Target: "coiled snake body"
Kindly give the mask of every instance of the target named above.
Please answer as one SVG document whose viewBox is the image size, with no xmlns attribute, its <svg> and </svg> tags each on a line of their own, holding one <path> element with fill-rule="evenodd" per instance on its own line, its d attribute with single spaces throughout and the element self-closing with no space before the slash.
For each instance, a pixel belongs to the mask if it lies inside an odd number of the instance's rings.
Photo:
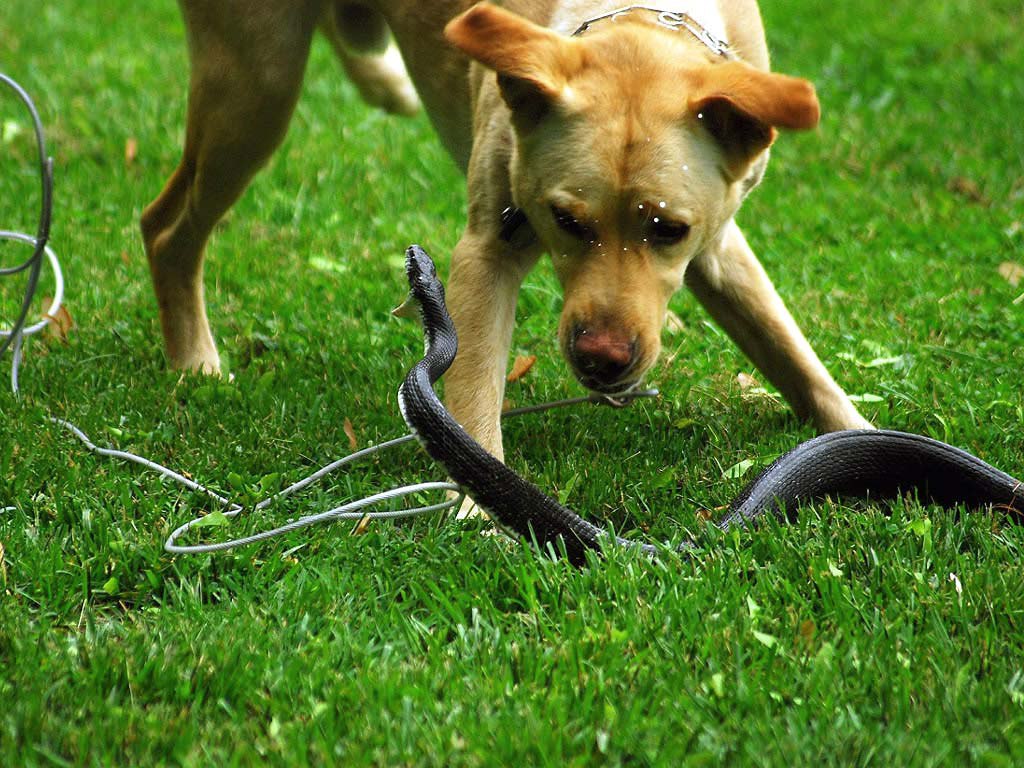
<svg viewBox="0 0 1024 768">
<path fill-rule="evenodd" d="M 852 430 L 829 433 L 802 443 L 767 467 L 739 495 L 715 524 L 723 530 L 748 524 L 769 512 L 786 515 L 802 503 L 828 495 L 890 498 L 902 492 L 916 492 L 920 499 L 945 506 L 998 507 L 1011 512 L 1018 523 L 1024 521 L 1024 484 L 963 450 L 926 437 L 888 430 Z M 502 525 L 551 552 L 564 553 L 573 564 L 583 565 L 588 549 L 599 550 L 613 540 L 608 532 L 588 522 L 526 480 L 481 447 L 444 408 L 432 386 L 450 366 L 457 351 L 457 336 L 444 302 L 444 290 L 429 254 L 415 244 L 405 252 L 411 302 L 419 308 L 426 341 L 424 357 L 412 368 L 399 389 L 398 398 L 403 417 L 426 450 L 476 502 Z M 614 542 L 656 553 L 658 548 L 615 536 Z M 683 542 L 679 550 L 692 549 L 692 542 Z"/>
</svg>

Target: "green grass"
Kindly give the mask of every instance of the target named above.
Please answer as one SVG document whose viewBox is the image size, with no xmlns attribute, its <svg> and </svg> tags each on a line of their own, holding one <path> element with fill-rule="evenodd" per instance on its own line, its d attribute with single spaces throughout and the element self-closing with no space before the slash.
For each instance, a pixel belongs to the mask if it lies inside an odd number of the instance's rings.
<svg viewBox="0 0 1024 768">
<path fill-rule="evenodd" d="M 999 515 L 957 515 L 907 502 L 888 515 L 872 508 L 819 504 L 793 525 L 714 537 L 695 513 L 727 502 L 747 478 L 723 479 L 724 470 L 748 459 L 759 465 L 812 433 L 772 399 L 745 397 L 735 379 L 750 367 L 687 295 L 673 302 L 685 330 L 665 333 L 667 358 L 652 378 L 664 396 L 621 412 L 580 408 L 508 424 L 509 463 L 601 523 L 657 541 L 695 532 L 707 549 L 697 560 L 652 562 L 622 551 L 582 573 L 441 517 L 372 527 L 360 537 L 341 523 L 219 556 L 168 557 L 160 547 L 170 529 L 203 509 L 202 499 L 134 468 L 94 457 L 45 420 L 49 413 L 71 418 L 99 441 L 152 456 L 225 490 L 285 482 L 348 451 L 346 417 L 362 446 L 402 432 L 394 390 L 422 346 L 416 327 L 387 316 L 403 295 L 402 250 L 416 240 L 445 262 L 463 223 L 464 186 L 423 120 L 397 121 L 363 108 L 322 44 L 315 48 L 303 97 L 286 143 L 213 238 L 206 290 L 231 383 L 179 376 L 166 369 L 136 220 L 176 163 L 184 107 L 185 49 L 173 3 L 5 1 L 0 20 L 0 67 L 33 92 L 46 123 L 57 176 L 53 244 L 64 262 L 75 329 L 67 342 L 29 341 L 20 401 L 0 392 L 0 505 L 16 508 L 0 516 L 0 764 L 620 765 L 735 764 L 1012 765 L 1024 760 L 1024 535 Z M 864 410 L 878 425 L 924 433 L 962 445 L 1010 472 L 1024 473 L 1024 306 L 997 266 L 1024 260 L 1024 49 L 1019 2 L 868 2 L 852 7 L 798 0 L 763 7 L 777 68 L 815 80 L 825 109 L 819 132 L 780 138 L 766 182 L 742 211 L 741 224 L 823 359 L 848 391 L 872 396 Z M 577 393 L 552 342 L 560 296 L 546 263 L 525 285 L 514 350 L 539 356 L 535 370 L 508 390 L 515 405 Z M 314 489 L 275 515 L 231 527 L 246 530 L 402 481 L 441 474 L 413 447 Z M 37 184 L 28 134 L 0 144 L 0 227 L 33 231 Z M 0 123 L 28 124 L 13 97 L 0 95 Z M 17 288 L 5 279 L 0 314 L 10 316 Z M 138 158 L 126 165 L 124 143 L 137 139 Z M 22 251 L 2 247 L 6 265 Z"/>
</svg>

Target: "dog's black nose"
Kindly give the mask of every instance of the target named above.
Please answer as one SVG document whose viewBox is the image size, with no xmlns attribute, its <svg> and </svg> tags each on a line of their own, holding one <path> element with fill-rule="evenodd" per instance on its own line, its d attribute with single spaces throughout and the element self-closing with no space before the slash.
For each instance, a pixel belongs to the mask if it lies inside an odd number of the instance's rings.
<svg viewBox="0 0 1024 768">
<path fill-rule="evenodd" d="M 571 361 L 583 383 L 590 388 L 602 391 L 613 389 L 624 382 L 637 359 L 637 345 L 635 340 L 621 331 L 608 329 L 591 329 L 578 325 L 574 330 L 570 349 Z"/>
</svg>

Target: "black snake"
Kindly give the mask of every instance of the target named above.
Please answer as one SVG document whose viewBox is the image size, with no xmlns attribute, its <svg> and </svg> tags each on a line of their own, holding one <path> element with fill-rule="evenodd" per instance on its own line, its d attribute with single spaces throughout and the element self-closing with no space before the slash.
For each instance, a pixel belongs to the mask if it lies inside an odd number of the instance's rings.
<svg viewBox="0 0 1024 768">
<path fill-rule="evenodd" d="M 769 512 L 788 515 L 801 503 L 828 495 L 891 498 L 901 492 L 915 492 L 920 499 L 945 506 L 994 507 L 1010 511 L 1017 522 L 1024 522 L 1024 484 L 963 450 L 926 437 L 889 430 L 851 430 L 830 433 L 808 440 L 776 460 L 742 491 L 715 525 L 724 530 L 748 524 Z M 425 356 L 411 369 L 399 389 L 398 398 L 403 417 L 431 457 L 440 462 L 459 485 L 501 525 L 557 555 L 563 552 L 576 566 L 586 563 L 586 550 L 599 550 L 613 541 L 624 546 L 637 546 L 655 555 L 659 548 L 612 535 L 587 521 L 515 473 L 476 442 L 445 409 L 431 386 L 446 372 L 457 352 L 457 336 L 444 302 L 444 289 L 429 255 L 415 244 L 406 251 L 406 266 L 410 288 L 409 301 L 419 309 L 425 336 Z M 685 551 L 695 545 L 686 541 L 678 548 Z"/>
</svg>

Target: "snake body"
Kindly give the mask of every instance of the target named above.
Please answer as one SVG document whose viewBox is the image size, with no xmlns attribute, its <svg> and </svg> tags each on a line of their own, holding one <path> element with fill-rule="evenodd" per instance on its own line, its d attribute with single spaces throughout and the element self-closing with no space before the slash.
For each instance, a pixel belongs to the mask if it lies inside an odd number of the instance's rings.
<svg viewBox="0 0 1024 768">
<path fill-rule="evenodd" d="M 756 521 L 767 513 L 789 515 L 802 503 L 828 496 L 865 497 L 884 500 L 907 492 L 916 493 L 919 499 L 949 507 L 997 507 L 1010 512 L 1018 522 L 1024 522 L 1024 484 L 963 450 L 924 436 L 888 430 L 849 430 L 825 434 L 802 443 L 767 467 L 739 494 L 715 525 L 724 530 Z M 587 550 L 600 550 L 610 544 L 639 547 L 653 555 L 659 550 L 654 546 L 614 536 L 586 520 L 514 472 L 475 441 L 446 410 L 432 387 L 453 362 L 457 349 L 457 335 L 445 305 L 443 288 L 429 254 L 415 244 L 406 251 L 406 266 L 410 287 L 409 301 L 419 309 L 425 336 L 425 354 L 404 379 L 397 395 L 403 418 L 426 450 L 477 503 L 506 528 L 556 554 L 564 553 L 574 565 L 585 564 Z M 679 550 L 692 549 L 692 542 L 683 542 Z"/>
</svg>

